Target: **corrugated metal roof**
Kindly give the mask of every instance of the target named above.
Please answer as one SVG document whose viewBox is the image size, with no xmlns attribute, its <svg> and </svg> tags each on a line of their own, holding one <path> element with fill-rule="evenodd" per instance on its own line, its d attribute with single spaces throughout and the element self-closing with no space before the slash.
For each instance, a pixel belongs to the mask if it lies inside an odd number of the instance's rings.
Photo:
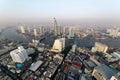
<svg viewBox="0 0 120 80">
<path fill-rule="evenodd" d="M 115 73 L 112 69 L 107 66 L 103 64 L 102 64 L 99 66 L 95 67 L 95 70 L 96 68 L 99 72 L 100 73 L 108 80 L 114 75 L 115 75 Z"/>
<path fill-rule="evenodd" d="M 44 61 L 38 61 L 34 63 L 33 63 L 29 69 L 33 71 L 36 71 L 43 62 Z"/>
</svg>

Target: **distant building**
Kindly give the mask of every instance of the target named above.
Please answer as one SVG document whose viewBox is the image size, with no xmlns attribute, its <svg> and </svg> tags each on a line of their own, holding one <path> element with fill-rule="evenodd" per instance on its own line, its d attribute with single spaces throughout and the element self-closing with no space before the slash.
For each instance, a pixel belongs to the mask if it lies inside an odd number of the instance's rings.
<svg viewBox="0 0 120 80">
<path fill-rule="evenodd" d="M 37 47 L 39 43 L 39 40 L 32 39 L 32 43 L 29 43 L 29 46 L 32 47 Z"/>
<path fill-rule="evenodd" d="M 92 76 L 98 80 L 109 80 L 113 77 L 112 76 L 116 74 L 112 69 L 107 66 L 103 64 L 102 64 L 99 66 L 95 67 L 92 73 Z"/>
<path fill-rule="evenodd" d="M 55 18 L 54 19 L 54 34 L 55 36 L 60 35 L 61 30 L 60 29 L 60 25 L 59 27 Z"/>
<path fill-rule="evenodd" d="M 56 39 L 51 50 L 51 51 L 56 52 L 61 52 L 65 47 L 65 38 L 59 38 L 61 39 Z"/>
<path fill-rule="evenodd" d="M 113 29 L 109 29 L 106 31 L 110 34 L 108 35 L 114 38 L 119 37 L 120 37 L 120 33 L 119 28 L 111 28 Z"/>
<path fill-rule="evenodd" d="M 24 35 L 25 31 L 25 30 L 23 26 L 20 26 L 21 33 L 23 33 Z"/>
<path fill-rule="evenodd" d="M 37 30 L 35 28 L 34 31 L 34 36 L 38 36 Z"/>
<path fill-rule="evenodd" d="M 62 29 L 63 37 L 65 37 L 66 31 L 66 27 L 63 27 Z"/>
<path fill-rule="evenodd" d="M 20 46 L 20 47 L 17 48 L 19 49 L 16 49 L 10 52 L 10 56 L 11 56 L 13 61 L 15 62 L 22 63 L 28 58 L 28 54 L 24 48 L 22 47 L 24 46 Z"/>
<path fill-rule="evenodd" d="M 40 34 L 43 34 L 44 32 L 44 27 L 42 25 L 40 28 Z"/>
<path fill-rule="evenodd" d="M 70 27 L 69 29 L 69 33 L 68 37 L 71 38 L 75 37 L 74 36 L 74 32 L 73 27 Z"/>
<path fill-rule="evenodd" d="M 39 40 L 36 40 L 32 39 L 32 43 L 36 46 L 39 44 Z"/>
<path fill-rule="evenodd" d="M 108 46 L 104 44 L 97 42 L 96 41 L 94 47 L 92 47 L 92 52 L 97 52 L 95 51 L 106 53 L 108 48 Z"/>
<path fill-rule="evenodd" d="M 31 32 L 29 25 L 27 28 L 29 33 Z"/>
</svg>

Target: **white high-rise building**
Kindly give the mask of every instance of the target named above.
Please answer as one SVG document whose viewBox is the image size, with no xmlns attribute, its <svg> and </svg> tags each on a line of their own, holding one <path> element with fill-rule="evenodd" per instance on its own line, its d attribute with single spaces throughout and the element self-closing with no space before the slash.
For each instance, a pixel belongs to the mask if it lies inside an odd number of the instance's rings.
<svg viewBox="0 0 120 80">
<path fill-rule="evenodd" d="M 56 52 L 61 52 L 65 47 L 65 38 L 59 38 L 61 39 L 56 39 L 51 50 L 51 51 Z"/>
<path fill-rule="evenodd" d="M 19 49 L 16 49 L 10 52 L 10 56 L 11 56 L 13 61 L 15 62 L 22 63 L 28 58 L 28 54 L 24 48 L 22 47 L 24 46 L 20 46 L 20 47 L 17 48 Z"/>
<path fill-rule="evenodd" d="M 22 33 L 24 34 L 25 32 L 24 26 L 20 26 L 21 32 Z"/>
<path fill-rule="evenodd" d="M 74 36 L 74 31 L 73 27 L 70 27 L 69 29 L 69 33 L 68 37 L 71 38 L 75 37 Z"/>
<path fill-rule="evenodd" d="M 37 31 L 38 30 L 34 29 L 34 36 L 38 36 Z"/>
</svg>

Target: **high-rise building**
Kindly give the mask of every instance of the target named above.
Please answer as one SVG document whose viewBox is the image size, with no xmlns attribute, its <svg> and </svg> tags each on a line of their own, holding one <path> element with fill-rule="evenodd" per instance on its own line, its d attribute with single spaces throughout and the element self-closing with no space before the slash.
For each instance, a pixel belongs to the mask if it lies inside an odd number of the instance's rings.
<svg viewBox="0 0 120 80">
<path fill-rule="evenodd" d="M 68 37 L 71 38 L 75 37 L 74 36 L 74 32 L 73 27 L 70 27 L 69 29 L 69 33 Z"/>
<path fill-rule="evenodd" d="M 66 31 L 66 27 L 61 27 L 61 32 L 63 37 L 65 37 Z"/>
<path fill-rule="evenodd" d="M 34 36 L 38 36 L 37 31 L 38 30 L 34 29 Z"/>
<path fill-rule="evenodd" d="M 24 46 L 20 46 L 20 47 L 17 48 L 19 49 L 16 49 L 10 52 L 10 56 L 11 56 L 13 61 L 15 62 L 22 63 L 28 58 L 28 54 L 24 48 L 22 47 Z"/>
<path fill-rule="evenodd" d="M 58 29 L 58 35 L 62 34 L 61 33 L 61 26 L 59 24 Z"/>
<path fill-rule="evenodd" d="M 23 35 L 25 32 L 24 26 L 20 26 L 21 32 Z"/>
<path fill-rule="evenodd" d="M 65 47 L 65 38 L 59 38 L 61 39 L 56 39 L 51 50 L 51 51 L 56 52 L 61 52 Z"/>
<path fill-rule="evenodd" d="M 61 30 L 60 29 L 60 25 L 59 27 L 55 18 L 54 19 L 54 34 L 55 36 L 60 35 Z"/>
</svg>

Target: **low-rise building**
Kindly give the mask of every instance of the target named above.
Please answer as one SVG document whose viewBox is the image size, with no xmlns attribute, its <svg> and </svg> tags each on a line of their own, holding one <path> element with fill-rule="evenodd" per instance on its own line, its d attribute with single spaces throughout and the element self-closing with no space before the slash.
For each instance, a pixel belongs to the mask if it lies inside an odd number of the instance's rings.
<svg viewBox="0 0 120 80">
<path fill-rule="evenodd" d="M 112 77 L 113 76 L 116 74 L 112 69 L 107 66 L 103 64 L 102 64 L 99 66 L 95 67 L 92 73 L 92 76 L 98 80 L 110 80 Z"/>
<path fill-rule="evenodd" d="M 97 42 L 96 41 L 94 47 L 92 47 L 92 52 L 97 52 L 95 51 L 106 53 L 108 48 L 108 46 L 104 44 Z"/>
<path fill-rule="evenodd" d="M 119 72 L 113 76 L 112 77 L 110 80 L 120 80 L 120 72 Z"/>
</svg>

